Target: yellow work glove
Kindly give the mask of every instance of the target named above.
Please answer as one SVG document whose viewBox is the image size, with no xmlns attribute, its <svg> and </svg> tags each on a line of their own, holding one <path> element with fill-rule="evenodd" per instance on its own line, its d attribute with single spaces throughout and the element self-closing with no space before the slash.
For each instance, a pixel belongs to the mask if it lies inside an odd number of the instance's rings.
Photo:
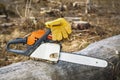
<svg viewBox="0 0 120 80">
<path fill-rule="evenodd" d="M 71 32 L 71 27 L 70 23 L 69 23 L 63 18 L 58 18 L 58 19 L 51 21 L 49 21 L 45 23 L 46 27 L 51 29 L 52 35 L 52 40 L 56 40 L 59 41 L 63 39 L 64 38 L 68 38 L 68 36 L 72 31 Z"/>
</svg>

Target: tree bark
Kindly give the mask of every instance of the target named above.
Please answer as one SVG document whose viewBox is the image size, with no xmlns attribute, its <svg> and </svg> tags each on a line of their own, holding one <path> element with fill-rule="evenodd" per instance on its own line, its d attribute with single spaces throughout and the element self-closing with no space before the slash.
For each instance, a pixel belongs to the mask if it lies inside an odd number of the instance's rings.
<svg viewBox="0 0 120 80">
<path fill-rule="evenodd" d="M 120 35 L 118 35 L 116 36 L 102 40 L 101 41 L 90 44 L 88 47 L 76 53 L 79 54 L 95 57 L 107 60 L 110 64 L 105 68 L 101 68 L 89 66 L 82 65 L 66 62 L 60 61 L 56 64 L 51 64 L 39 61 L 35 61 L 31 60 L 28 61 L 11 64 L 11 65 L 0 68 L 0 80 L 113 80 L 113 79 L 115 80 L 116 76 L 120 75 L 115 72 L 117 70 L 119 72 L 120 68 L 118 63 L 119 59 L 119 57 L 118 55 L 120 51 Z M 114 69 L 115 67 L 116 69 Z"/>
</svg>

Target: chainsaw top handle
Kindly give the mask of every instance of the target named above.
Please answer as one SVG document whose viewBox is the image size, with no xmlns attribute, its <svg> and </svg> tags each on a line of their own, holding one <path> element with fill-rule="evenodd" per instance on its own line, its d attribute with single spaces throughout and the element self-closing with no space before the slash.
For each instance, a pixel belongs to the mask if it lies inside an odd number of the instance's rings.
<svg viewBox="0 0 120 80">
<path fill-rule="evenodd" d="M 48 35 L 51 33 L 50 29 L 47 29 L 47 30 L 43 36 L 36 41 L 34 45 L 29 46 L 26 50 L 20 50 L 12 49 L 11 50 L 10 45 L 15 44 L 26 44 L 27 42 L 27 38 L 18 38 L 14 40 L 12 40 L 7 43 L 7 48 L 6 46 L 7 51 L 12 52 L 19 54 L 26 55 L 28 56 L 31 55 L 31 54 L 42 42 L 46 40 Z"/>
</svg>

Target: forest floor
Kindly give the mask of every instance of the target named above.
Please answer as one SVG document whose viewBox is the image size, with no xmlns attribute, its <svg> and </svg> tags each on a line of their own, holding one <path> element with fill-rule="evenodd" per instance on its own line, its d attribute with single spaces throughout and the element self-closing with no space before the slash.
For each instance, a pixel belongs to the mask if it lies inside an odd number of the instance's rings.
<svg viewBox="0 0 120 80">
<path fill-rule="evenodd" d="M 119 14 L 109 13 L 105 14 L 91 13 L 93 14 L 89 14 L 80 16 L 84 22 L 85 21 L 86 21 L 90 23 L 91 27 L 89 29 L 81 30 L 74 30 L 73 28 L 73 31 L 69 38 L 70 39 L 68 39 L 61 41 L 62 47 L 62 51 L 69 52 L 79 51 L 79 50 L 83 49 L 89 45 L 89 44 L 106 38 L 116 35 L 120 34 L 120 16 Z M 11 18 L 7 21 L 4 19 L 0 19 L 0 24 L 8 23 L 12 23 L 14 25 L 8 26 L 0 26 L 0 67 L 8 65 L 14 63 L 22 61 L 25 61 L 30 59 L 31 58 L 20 55 L 9 52 L 6 51 L 6 46 L 7 42 L 16 38 L 23 38 L 27 35 L 33 31 L 40 29 L 41 29 L 46 26 L 44 26 L 44 22 L 47 21 L 58 18 L 58 16 L 56 17 L 50 18 L 52 17 L 49 16 L 45 17 L 45 21 L 44 21 L 43 17 L 38 18 L 37 26 L 30 20 L 22 18 L 17 17 Z M 13 46 L 13 48 L 17 48 L 21 49 L 22 46 Z M 68 14 L 66 15 L 71 17 L 71 14 Z M 70 12 L 68 13 L 76 12 L 71 10 L 71 12 L 69 11 Z M 77 17 L 73 15 L 72 15 L 72 17 Z M 76 13 L 79 13 L 77 10 Z"/>
</svg>

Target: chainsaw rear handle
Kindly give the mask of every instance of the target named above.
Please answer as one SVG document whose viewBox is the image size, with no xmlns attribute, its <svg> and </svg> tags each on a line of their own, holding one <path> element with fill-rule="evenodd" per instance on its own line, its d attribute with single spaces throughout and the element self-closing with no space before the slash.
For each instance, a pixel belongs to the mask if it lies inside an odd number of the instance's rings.
<svg viewBox="0 0 120 80">
<path fill-rule="evenodd" d="M 11 50 L 10 45 L 15 44 L 26 44 L 26 38 L 17 38 L 17 39 L 9 41 L 7 44 L 7 51 L 16 53 L 20 54 L 24 54 L 25 52 L 26 51 L 20 50 L 12 49 Z"/>
<path fill-rule="evenodd" d="M 44 35 L 36 41 L 34 45 L 29 46 L 26 50 L 20 50 L 12 49 L 11 50 L 10 45 L 15 44 L 27 44 L 27 38 L 18 38 L 14 40 L 12 40 L 7 43 L 7 48 L 6 46 L 7 51 L 15 53 L 24 55 L 28 56 L 32 55 L 31 54 L 42 42 L 47 40 L 47 37 L 51 32 L 49 28 Z"/>
</svg>

